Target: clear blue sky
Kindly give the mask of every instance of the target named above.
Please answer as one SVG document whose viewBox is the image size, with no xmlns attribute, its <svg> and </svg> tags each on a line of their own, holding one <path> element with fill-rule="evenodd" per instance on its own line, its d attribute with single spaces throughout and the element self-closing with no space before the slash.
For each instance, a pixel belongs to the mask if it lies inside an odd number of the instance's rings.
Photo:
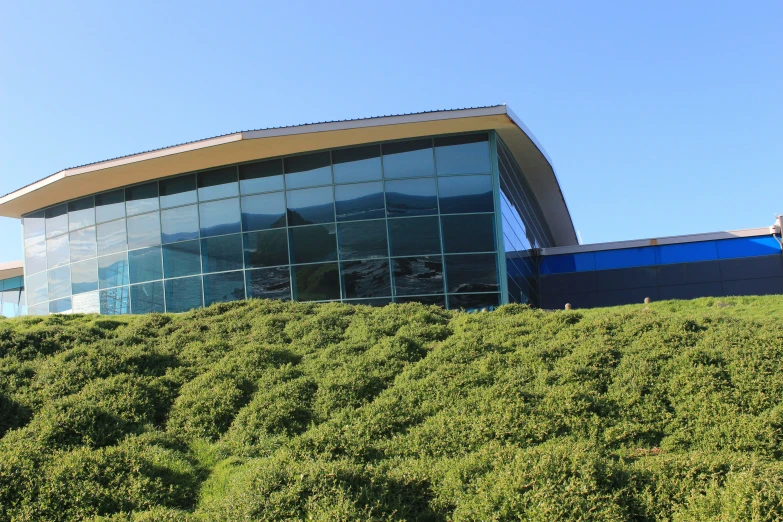
<svg viewBox="0 0 783 522">
<path fill-rule="evenodd" d="M 117 2 L 5 2 L 0 10 L 0 194 L 7 192 L 68 167 L 239 130 L 436 109 L 507 103 L 534 133 L 552 157 L 576 226 L 586 243 L 766 226 L 783 205 L 783 1 L 523 2 L 429 2 Z M 0 262 L 22 258 L 19 221 L 0 217 Z"/>
</svg>

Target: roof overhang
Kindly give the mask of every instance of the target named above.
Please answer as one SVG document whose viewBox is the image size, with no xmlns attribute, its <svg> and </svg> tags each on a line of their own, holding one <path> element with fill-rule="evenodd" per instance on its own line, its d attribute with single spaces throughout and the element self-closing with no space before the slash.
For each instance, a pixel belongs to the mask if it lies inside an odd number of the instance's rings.
<svg viewBox="0 0 783 522">
<path fill-rule="evenodd" d="M 30 212 L 72 199 L 158 178 L 230 164 L 319 150 L 414 137 L 488 130 L 496 130 L 511 151 L 526 177 L 540 204 L 558 246 L 578 244 L 568 209 L 551 163 L 532 135 L 505 105 L 484 108 L 438 111 L 398 116 L 391 116 L 241 132 L 151 151 L 64 170 L 0 198 L 0 216 L 18 218 Z"/>
<path fill-rule="evenodd" d="M 23 261 L 14 261 L 12 262 L 0 263 L 0 280 L 3 280 L 24 275 L 23 274 Z"/>
</svg>

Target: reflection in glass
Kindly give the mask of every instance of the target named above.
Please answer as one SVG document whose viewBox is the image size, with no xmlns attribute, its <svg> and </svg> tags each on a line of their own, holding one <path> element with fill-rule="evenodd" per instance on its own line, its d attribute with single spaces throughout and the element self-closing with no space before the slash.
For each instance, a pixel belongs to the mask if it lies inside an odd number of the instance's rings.
<svg viewBox="0 0 783 522">
<path fill-rule="evenodd" d="M 98 256 L 102 255 L 127 250 L 126 228 L 125 219 L 97 225 L 97 236 Z"/>
<path fill-rule="evenodd" d="M 385 216 L 385 208 L 382 182 L 374 182 L 372 183 L 364 183 L 345 185 L 335 187 L 336 212 L 338 221 L 345 221 L 365 219 L 381 218 Z"/>
<path fill-rule="evenodd" d="M 199 204 L 201 237 L 205 237 L 218 235 L 235 233 L 240 231 L 240 219 L 239 198 L 234 198 L 230 199 Z"/>
<path fill-rule="evenodd" d="M 202 307 L 202 281 L 201 276 L 167 280 L 165 282 L 166 311 L 175 313 L 184 312 Z"/>
<path fill-rule="evenodd" d="M 494 200 L 491 176 L 461 176 L 440 178 L 438 183 L 440 214 L 491 212 L 494 212 Z"/>
<path fill-rule="evenodd" d="M 27 276 L 25 288 L 27 294 L 28 304 L 31 305 L 39 304 L 48 300 L 48 278 L 46 272 L 42 272 L 35 275 Z"/>
<path fill-rule="evenodd" d="M 338 224 L 338 237 L 340 253 L 340 258 L 344 260 L 380 257 L 388 257 L 388 247 L 385 220 L 373 220 L 371 221 L 361 221 Z"/>
<path fill-rule="evenodd" d="M 162 262 L 161 255 L 161 247 L 155 246 L 156 247 L 147 248 L 128 252 L 128 259 L 130 282 L 131 284 L 145 282 L 163 278 Z"/>
<path fill-rule="evenodd" d="M 45 217 L 45 211 L 41 210 L 33 213 L 23 218 L 24 240 L 25 246 L 29 246 L 38 242 L 45 238 L 45 228 L 46 224 Z"/>
<path fill-rule="evenodd" d="M 341 263 L 341 272 L 343 284 L 343 298 L 357 298 L 387 296 L 391 296 L 391 280 L 388 260 L 381 260 L 355 261 Z"/>
<path fill-rule="evenodd" d="M 237 168 L 233 166 L 204 172 L 198 173 L 198 195 L 199 201 L 203 201 L 226 198 L 238 195 L 238 189 Z"/>
<path fill-rule="evenodd" d="M 231 270 L 238 270 L 243 268 L 243 254 L 242 237 L 238 234 L 201 239 L 202 267 L 203 273 L 230 271 Z"/>
<path fill-rule="evenodd" d="M 45 209 L 46 223 L 46 237 L 49 238 L 62 234 L 68 231 L 68 221 L 67 204 L 61 204 L 56 206 Z"/>
<path fill-rule="evenodd" d="M 469 311 L 474 311 L 484 309 L 492 310 L 499 305 L 499 294 L 465 294 L 461 295 L 448 295 L 449 308 L 453 310 L 462 309 Z"/>
<path fill-rule="evenodd" d="M 438 210 L 435 179 L 412 179 L 410 180 L 398 180 L 386 182 L 386 195 L 387 213 L 389 217 L 397 217 L 436 214 Z"/>
<path fill-rule="evenodd" d="M 204 303 L 206 307 L 217 302 L 226 302 L 245 299 L 244 272 L 240 271 L 230 272 L 217 274 L 205 275 L 203 283 L 204 287 Z"/>
<path fill-rule="evenodd" d="M 98 276 L 97 259 L 89 259 L 89 260 L 71 264 L 71 294 L 77 294 L 94 291 L 98 289 Z"/>
<path fill-rule="evenodd" d="M 48 297 L 50 300 L 57 299 L 71 295 L 71 288 L 70 267 L 66 266 L 48 271 Z"/>
<path fill-rule="evenodd" d="M 332 179 L 330 153 L 328 151 L 304 155 L 290 157 L 284 159 L 285 177 L 285 182 L 288 189 L 309 187 L 321 185 L 327 185 L 332 183 Z"/>
<path fill-rule="evenodd" d="M 95 292 L 85 293 L 72 296 L 72 309 L 73 313 L 96 314 L 100 314 L 100 303 L 99 294 L 96 290 Z"/>
<path fill-rule="evenodd" d="M 239 167 L 239 178 L 240 190 L 242 194 L 249 194 L 263 192 L 279 191 L 284 189 L 282 159 L 276 159 L 267 161 L 241 165 Z"/>
<path fill-rule="evenodd" d="M 498 291 L 498 280 L 496 256 L 492 254 L 476 254 L 472 255 L 455 255 L 445 256 L 447 288 L 447 293 L 486 292 Z"/>
<path fill-rule="evenodd" d="M 164 302 L 164 293 L 162 280 L 153 282 L 131 286 L 130 291 L 131 313 L 136 314 L 155 313 L 162 313 L 165 311 Z"/>
<path fill-rule="evenodd" d="M 246 268 L 254 268 L 283 265 L 289 264 L 288 243 L 288 235 L 287 231 L 283 229 L 278 230 L 259 231 L 244 234 L 244 256 Z"/>
<path fill-rule="evenodd" d="M 171 278 L 199 274 L 201 271 L 201 261 L 200 240 L 194 240 L 185 242 L 163 245 L 164 273 L 166 278 Z"/>
<path fill-rule="evenodd" d="M 158 210 L 159 206 L 158 191 L 158 182 L 151 182 L 145 184 L 129 187 L 125 189 L 126 207 L 126 211 L 128 216 L 145 213 L 154 210 Z"/>
<path fill-rule="evenodd" d="M 49 314 L 49 303 L 45 303 L 41 304 L 32 306 L 28 306 L 28 315 L 33 316 L 41 316 Z"/>
<path fill-rule="evenodd" d="M 86 259 L 97 257 L 97 250 L 96 227 L 93 226 L 76 231 L 70 233 L 70 260 L 72 263 Z"/>
<path fill-rule="evenodd" d="M 360 181 L 380 180 L 382 175 L 381 169 L 380 150 L 380 145 L 365 146 L 345 149 L 340 149 L 332 151 L 332 155 L 334 178 L 334 183 L 348 183 Z"/>
<path fill-rule="evenodd" d="M 127 258 L 127 254 L 123 251 L 122 253 L 114 254 L 98 258 L 98 269 L 99 287 L 100 289 L 123 285 L 127 285 L 129 281 Z"/>
<path fill-rule="evenodd" d="M 288 222 L 290 226 L 332 222 L 335 220 L 333 187 L 329 186 L 309 189 L 290 191 L 287 194 L 288 212 Z"/>
<path fill-rule="evenodd" d="M 100 307 L 100 313 L 104 315 L 122 315 L 130 313 L 129 300 L 129 290 L 127 286 L 106 290 L 99 292 Z"/>
<path fill-rule="evenodd" d="M 54 301 L 49 302 L 49 314 L 66 313 L 72 313 L 71 298 L 69 297 Z"/>
<path fill-rule="evenodd" d="M 33 244 L 25 249 L 25 272 L 28 274 L 34 274 L 46 270 L 46 242 L 38 242 L 40 243 Z"/>
<path fill-rule="evenodd" d="M 194 205 L 180 207 L 161 211 L 161 220 L 162 242 L 169 243 L 197 238 L 199 237 L 199 224 L 198 207 Z"/>
<path fill-rule="evenodd" d="M 75 201 L 68 202 L 69 224 L 69 230 L 75 230 L 95 224 L 95 219 L 94 198 L 91 196 Z"/>
<path fill-rule="evenodd" d="M 196 179 L 194 174 L 188 174 L 186 175 L 165 179 L 159 181 L 160 199 L 161 208 L 167 208 L 190 204 L 197 202 L 196 188 Z"/>
<path fill-rule="evenodd" d="M 444 253 L 486 252 L 495 250 L 494 229 L 494 223 L 493 214 L 478 214 L 474 215 L 462 215 L 442 216 L 441 220 L 443 232 Z"/>
<path fill-rule="evenodd" d="M 261 230 L 282 227 L 286 227 L 286 209 L 285 196 L 283 192 L 276 192 L 242 197 L 241 205 L 242 211 L 242 226 L 244 231 Z"/>
<path fill-rule="evenodd" d="M 398 258 L 392 259 L 394 276 L 395 294 L 400 295 L 438 294 L 444 292 L 443 271 L 443 264 L 441 256 L 420 256 L 418 257 Z"/>
<path fill-rule="evenodd" d="M 441 295 L 435 295 L 431 296 L 403 297 L 395 297 L 394 301 L 399 304 L 415 302 L 430 306 L 431 305 L 438 306 L 442 308 L 446 308 L 445 301 L 445 296 Z"/>
<path fill-rule="evenodd" d="M 298 266 L 292 267 L 294 282 L 294 299 L 300 301 L 312 301 L 335 300 L 340 298 L 340 288 L 338 267 L 337 263 L 319 264 Z"/>
<path fill-rule="evenodd" d="M 95 197 L 96 217 L 97 223 L 102 223 L 125 217 L 125 197 L 123 188 L 114 191 L 96 195 Z"/>
<path fill-rule="evenodd" d="M 441 254 L 440 228 L 438 216 L 427 217 L 404 219 L 388 219 L 389 234 L 392 256 L 403 256 L 433 254 Z"/>
<path fill-rule="evenodd" d="M 68 234 L 49 239 L 46 242 L 47 256 L 47 264 L 49 269 L 64 265 L 69 263 L 69 245 Z"/>
<path fill-rule="evenodd" d="M 289 240 L 291 252 L 291 263 L 309 263 L 336 260 L 337 256 L 335 224 L 327 224 L 293 228 L 289 229 Z"/>
<path fill-rule="evenodd" d="M 277 299 L 290 300 L 291 296 L 289 267 L 283 267 L 269 268 L 254 270 L 247 270 L 246 275 L 247 293 L 249 298 Z"/>
<path fill-rule="evenodd" d="M 432 139 L 421 139 L 412 141 L 389 143 L 382 144 L 383 158 L 383 169 L 385 178 L 392 178 L 433 176 L 435 171 L 434 166 L 432 143 Z"/>
<path fill-rule="evenodd" d="M 128 250 L 133 249 L 146 247 L 161 244 L 161 239 L 160 216 L 158 212 L 151 213 L 127 218 Z"/>
<path fill-rule="evenodd" d="M 490 172 L 490 155 L 488 135 L 484 134 L 465 135 L 435 138 L 435 153 L 438 175 L 485 173 Z"/>
</svg>

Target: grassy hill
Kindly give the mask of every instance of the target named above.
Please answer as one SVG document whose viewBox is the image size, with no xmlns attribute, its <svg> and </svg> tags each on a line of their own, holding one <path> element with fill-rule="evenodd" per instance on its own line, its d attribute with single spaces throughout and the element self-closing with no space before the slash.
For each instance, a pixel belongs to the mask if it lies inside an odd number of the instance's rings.
<svg viewBox="0 0 783 522">
<path fill-rule="evenodd" d="M 378 308 L 255 301 L 219 305 L 186 314 L 127 317 L 69 316 L 0 320 L 0 520 L 68 520 L 90 518 L 117 520 L 568 520 L 781 520 L 783 511 L 783 297 L 665 302 L 598 310 L 548 312 L 510 305 L 492 313 L 465 314 L 412 304 Z"/>
</svg>

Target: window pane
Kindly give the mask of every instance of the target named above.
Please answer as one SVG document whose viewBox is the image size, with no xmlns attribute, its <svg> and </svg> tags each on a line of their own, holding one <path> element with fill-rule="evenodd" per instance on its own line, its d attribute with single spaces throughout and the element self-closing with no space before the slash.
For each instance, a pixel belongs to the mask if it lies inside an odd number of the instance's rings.
<svg viewBox="0 0 783 522">
<path fill-rule="evenodd" d="M 46 271 L 26 278 L 26 284 L 25 288 L 29 305 L 33 305 L 44 302 L 48 300 L 48 279 Z"/>
<path fill-rule="evenodd" d="M 499 305 L 499 294 L 465 294 L 461 295 L 452 295 L 448 296 L 449 308 L 453 310 L 463 309 L 467 311 L 475 311 L 483 309 L 492 310 Z"/>
<path fill-rule="evenodd" d="M 221 199 L 238 195 L 238 187 L 237 168 L 233 166 L 205 172 L 198 173 L 198 197 L 200 201 L 205 201 L 215 199 Z"/>
<path fill-rule="evenodd" d="M 248 298 L 279 299 L 286 300 L 290 300 L 291 296 L 290 291 L 290 275 L 288 266 L 255 270 L 250 270 L 246 271 L 247 292 Z"/>
<path fill-rule="evenodd" d="M 72 311 L 71 298 L 70 297 L 54 301 L 49 302 L 49 313 L 55 314 L 58 313 L 71 313 Z"/>
<path fill-rule="evenodd" d="M 129 280 L 128 272 L 127 255 L 125 252 L 120 253 L 98 258 L 98 266 L 99 288 L 107 288 L 116 286 L 127 285 Z"/>
<path fill-rule="evenodd" d="M 243 256 L 242 237 L 238 234 L 233 235 L 222 236 L 204 239 L 201 240 L 202 263 L 203 273 L 230 271 L 231 270 L 238 270 L 243 268 Z"/>
<path fill-rule="evenodd" d="M 240 221 L 239 198 L 234 198 L 230 199 L 199 204 L 201 237 L 205 237 L 218 235 L 235 233 L 240 231 Z"/>
<path fill-rule="evenodd" d="M 459 176 L 440 178 L 438 183 L 440 214 L 465 213 L 494 212 L 494 200 L 491 176 Z"/>
<path fill-rule="evenodd" d="M 201 261 L 200 240 L 194 240 L 185 242 L 163 245 L 164 273 L 166 278 L 178 277 L 192 275 L 201 273 Z"/>
<path fill-rule="evenodd" d="M 28 246 L 37 243 L 45 238 L 45 227 L 46 223 L 45 218 L 45 211 L 42 210 L 31 214 L 28 216 L 23 218 L 23 223 L 25 246 Z"/>
<path fill-rule="evenodd" d="M 98 290 L 98 276 L 97 259 L 91 259 L 86 261 L 75 263 L 71 265 L 71 287 L 72 294 L 79 294 Z"/>
<path fill-rule="evenodd" d="M 287 193 L 288 213 L 288 222 L 290 226 L 331 222 L 335 221 L 333 188 L 331 186 L 310 189 L 290 191 Z"/>
<path fill-rule="evenodd" d="M 341 263 L 344 298 L 378 297 L 391 295 L 391 280 L 388 260 L 357 261 Z"/>
<path fill-rule="evenodd" d="M 298 227 L 289 229 L 289 239 L 291 251 L 291 263 L 309 263 L 336 260 L 337 256 L 335 224 L 329 225 L 319 225 L 303 227 Z"/>
<path fill-rule="evenodd" d="M 47 264 L 49 269 L 69 263 L 69 244 L 68 235 L 62 235 L 55 238 L 47 239 L 46 243 L 47 253 Z"/>
<path fill-rule="evenodd" d="M 167 208 L 190 204 L 197 202 L 196 188 L 196 178 L 194 174 L 189 174 L 159 181 L 160 199 L 160 204 L 162 208 Z"/>
<path fill-rule="evenodd" d="M 160 213 L 158 212 L 151 213 L 127 218 L 128 249 L 133 249 L 146 247 L 161 244 Z"/>
<path fill-rule="evenodd" d="M 51 300 L 66 297 L 71 295 L 71 288 L 70 267 L 66 266 L 48 271 L 48 298 Z"/>
<path fill-rule="evenodd" d="M 126 205 L 126 211 L 128 216 L 145 213 L 154 210 L 158 210 L 159 206 L 158 193 L 158 182 L 151 182 L 146 184 L 129 187 L 125 189 Z"/>
<path fill-rule="evenodd" d="M 25 270 L 27 274 L 34 274 L 46 270 L 46 242 L 41 242 L 27 247 L 25 250 Z"/>
<path fill-rule="evenodd" d="M 332 155 L 334 178 L 334 183 L 346 183 L 359 181 L 380 180 L 382 175 L 381 170 L 380 149 L 379 145 L 366 146 L 346 149 L 341 149 L 332 151 Z"/>
<path fill-rule="evenodd" d="M 47 302 L 42 304 L 28 307 L 28 315 L 33 316 L 39 316 L 48 315 L 49 311 L 49 306 Z"/>
<path fill-rule="evenodd" d="M 446 308 L 445 301 L 445 296 L 441 295 L 436 295 L 434 296 L 428 296 L 406 297 L 395 297 L 394 301 L 399 304 L 402 304 L 412 302 L 418 302 L 425 305 L 433 305 L 438 306 L 442 308 Z"/>
<path fill-rule="evenodd" d="M 106 222 L 125 217 L 125 197 L 123 188 L 115 191 L 95 195 L 96 219 L 98 223 Z"/>
<path fill-rule="evenodd" d="M 373 183 L 365 183 L 337 186 L 335 188 L 336 209 L 338 221 L 346 221 L 364 219 L 382 218 L 385 217 L 385 208 L 382 182 L 375 182 Z"/>
<path fill-rule="evenodd" d="M 101 291 L 99 294 L 100 306 L 100 313 L 104 315 L 121 315 L 128 314 L 130 310 L 129 303 L 129 290 L 127 286 L 116 288 L 109 290 Z"/>
<path fill-rule="evenodd" d="M 241 202 L 242 212 L 242 225 L 244 231 L 261 230 L 282 227 L 286 227 L 286 211 L 285 196 L 283 192 L 277 192 L 243 197 Z"/>
<path fill-rule="evenodd" d="M 308 187 L 320 185 L 332 184 L 332 177 L 329 152 L 320 152 L 318 153 L 290 157 L 284 159 L 285 175 L 285 181 L 287 189 Z"/>
<path fill-rule="evenodd" d="M 388 223 L 392 256 L 405 256 L 429 254 L 441 254 L 440 226 L 439 217 L 429 217 L 402 219 L 389 219 Z"/>
<path fill-rule="evenodd" d="M 199 236 L 199 223 L 198 208 L 195 204 L 161 211 L 162 243 L 168 243 L 198 238 Z"/>
<path fill-rule="evenodd" d="M 73 313 L 96 314 L 100 313 L 100 301 L 99 294 L 96 290 L 95 292 L 81 294 L 72 296 L 72 309 Z"/>
<path fill-rule="evenodd" d="M 154 247 L 131 251 L 128 253 L 129 275 L 131 284 L 145 282 L 163 278 L 162 262 L 161 255 L 161 247 L 158 246 Z"/>
<path fill-rule="evenodd" d="M 383 169 L 385 178 L 392 178 L 434 176 L 434 165 L 432 143 L 431 138 L 411 141 L 382 144 L 383 156 Z"/>
<path fill-rule="evenodd" d="M 277 230 L 261 231 L 244 234 L 244 251 L 245 267 L 252 268 L 285 265 L 289 264 L 288 243 L 288 235 L 287 231 L 283 229 Z"/>
<path fill-rule="evenodd" d="M 294 282 L 294 299 L 298 301 L 310 301 L 333 300 L 340 298 L 340 288 L 338 267 L 337 263 L 320 264 L 299 266 L 292 267 Z"/>
<path fill-rule="evenodd" d="M 200 276 L 169 280 L 165 280 L 166 311 L 175 313 L 184 312 L 202 307 L 202 280 Z"/>
<path fill-rule="evenodd" d="M 485 133 L 477 135 L 470 135 L 435 138 L 435 153 L 438 175 L 453 174 L 483 173 L 490 172 L 490 155 L 488 137 Z"/>
<path fill-rule="evenodd" d="M 284 190 L 282 159 L 239 165 L 239 178 L 240 190 L 242 194 L 249 194 L 261 192 L 268 192 Z"/>
<path fill-rule="evenodd" d="M 164 302 L 164 297 L 163 282 L 159 281 L 131 286 L 130 289 L 131 313 L 136 314 L 142 314 L 155 312 L 162 313 L 165 311 Z"/>
<path fill-rule="evenodd" d="M 69 221 L 69 229 L 74 230 L 95 224 L 95 217 L 94 198 L 91 196 L 79 200 L 70 202 L 68 203 Z"/>
<path fill-rule="evenodd" d="M 374 220 L 338 224 L 338 235 L 340 254 L 340 258 L 344 260 L 353 259 L 361 259 L 379 257 L 388 257 L 388 246 L 385 220 Z"/>
<path fill-rule="evenodd" d="M 7 317 L 15 317 L 19 315 L 19 306 L 20 292 L 18 288 L 14 290 L 6 290 L 0 293 L 2 296 L 2 309 L 0 309 L 0 315 Z"/>
<path fill-rule="evenodd" d="M 386 181 L 386 193 L 387 213 L 389 217 L 413 216 L 420 215 L 436 214 L 438 210 L 435 181 L 434 179 L 411 179 L 413 180 Z"/>
<path fill-rule="evenodd" d="M 244 271 L 231 272 L 218 274 L 205 275 L 203 283 L 204 287 L 204 295 L 205 307 L 217 302 L 226 302 L 245 299 Z"/>
<path fill-rule="evenodd" d="M 125 219 L 97 225 L 97 234 L 98 256 L 102 255 L 127 250 L 126 227 Z"/>
<path fill-rule="evenodd" d="M 447 288 L 447 293 L 486 292 L 498 291 L 498 281 L 496 255 L 492 254 L 478 254 L 474 255 L 461 255 L 445 256 Z"/>
<path fill-rule="evenodd" d="M 396 295 L 444 294 L 443 269 L 443 264 L 441 256 L 418 256 L 420 257 L 399 258 L 393 259 L 394 281 Z"/>
<path fill-rule="evenodd" d="M 448 253 L 483 252 L 495 251 L 494 228 L 493 214 L 482 214 L 480 215 L 464 215 L 442 216 L 441 219 L 443 231 L 444 252 Z"/>
<path fill-rule="evenodd" d="M 68 221 L 67 204 L 61 204 L 54 207 L 49 208 L 45 210 L 46 222 L 46 237 L 49 238 L 62 234 L 68 231 Z"/>
<path fill-rule="evenodd" d="M 70 259 L 72 263 L 86 259 L 97 257 L 97 250 L 96 227 L 93 226 L 76 231 L 70 233 Z"/>
</svg>

